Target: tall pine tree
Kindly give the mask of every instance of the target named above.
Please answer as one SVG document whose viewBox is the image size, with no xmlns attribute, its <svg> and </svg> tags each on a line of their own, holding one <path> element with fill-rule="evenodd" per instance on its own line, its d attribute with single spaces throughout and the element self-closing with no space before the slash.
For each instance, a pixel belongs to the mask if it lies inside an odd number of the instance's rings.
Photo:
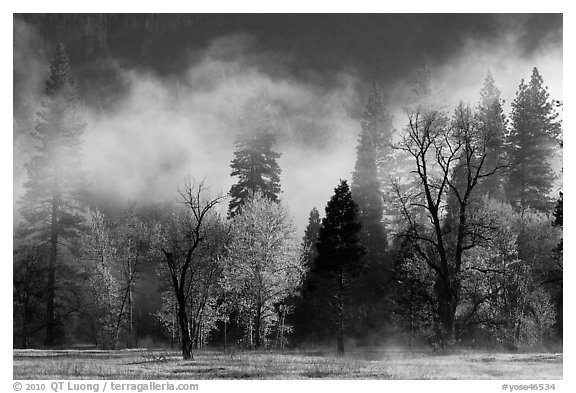
<svg viewBox="0 0 576 393">
<path fill-rule="evenodd" d="M 80 149 L 81 137 L 86 126 L 79 113 L 80 103 L 78 84 L 72 73 L 69 58 L 62 43 L 56 48 L 50 68 L 50 79 L 45 82 L 46 97 L 42 104 L 43 110 L 37 114 L 37 124 L 33 133 L 33 137 L 36 143 L 36 153 L 27 166 L 28 180 L 25 184 L 26 192 L 21 202 L 20 208 L 22 220 L 19 230 L 19 242 L 45 246 L 47 262 L 46 315 L 46 328 L 45 345 L 56 344 L 59 313 L 57 301 L 58 281 L 57 274 L 62 256 L 77 237 L 84 221 L 79 201 L 84 175 L 81 168 L 82 160 Z"/>
<path fill-rule="evenodd" d="M 317 252 L 316 243 L 318 238 L 318 234 L 321 227 L 321 221 L 319 213 L 316 207 L 311 210 L 310 214 L 307 228 L 306 228 L 302 243 L 302 257 L 304 261 L 304 265 L 311 269 L 314 267 L 315 260 L 317 256 Z"/>
<path fill-rule="evenodd" d="M 240 121 L 241 134 L 236 141 L 236 148 L 231 165 L 232 170 L 231 176 L 238 176 L 238 182 L 232 186 L 229 193 L 231 197 L 229 205 L 229 216 L 234 216 L 243 204 L 257 192 L 261 192 L 263 196 L 276 202 L 281 191 L 280 180 L 281 170 L 276 160 L 282 155 L 272 149 L 276 139 L 275 132 L 277 127 L 274 109 L 266 98 L 258 96 L 248 104 L 245 110 L 245 115 Z"/>
<path fill-rule="evenodd" d="M 349 317 L 353 322 L 354 330 L 349 332 L 361 340 L 368 337 L 383 334 L 383 329 L 388 323 L 389 309 L 385 300 L 390 290 L 393 266 L 387 256 L 388 247 L 386 226 L 384 220 L 386 209 L 384 205 L 384 189 L 392 178 L 390 168 L 392 125 L 383 94 L 378 85 L 374 84 L 368 98 L 361 124 L 361 130 L 357 147 L 357 158 L 351 184 L 353 198 L 359 209 L 359 220 L 362 225 L 360 241 L 366 252 L 366 269 L 361 277 L 353 283 L 351 304 L 353 312 L 349 313 Z"/>
<path fill-rule="evenodd" d="M 511 166 L 505 188 L 506 196 L 513 206 L 520 209 L 531 208 L 545 212 L 551 210 L 553 201 L 550 195 L 555 177 L 550 161 L 550 158 L 554 155 L 557 144 L 557 138 L 560 132 L 560 125 L 557 119 L 558 115 L 555 111 L 540 73 L 535 67 L 528 85 L 522 80 L 513 103 L 511 116 L 512 128 L 507 143 L 507 153 Z"/>
<path fill-rule="evenodd" d="M 325 217 L 322 221 L 322 225 L 319 231 L 317 245 L 318 255 L 314 272 L 319 278 L 325 290 L 330 294 L 327 305 L 335 315 L 338 354 L 344 354 L 344 334 L 345 330 L 344 323 L 346 312 L 345 308 L 347 291 L 353 278 L 358 276 L 362 270 L 362 262 L 364 250 L 359 241 L 359 236 L 361 225 L 358 220 L 358 208 L 352 197 L 350 189 L 346 181 L 342 180 L 336 189 L 334 194 L 327 204 Z"/>
<path fill-rule="evenodd" d="M 386 109 L 382 93 L 375 83 L 368 99 L 361 125 L 362 129 L 358 142 L 356 163 L 352 178 L 352 193 L 359 210 L 359 218 L 362 225 L 362 230 L 360 235 L 361 241 L 366 250 L 369 263 L 381 262 L 387 247 L 387 240 L 384 225 L 382 221 L 384 208 L 380 174 L 390 146 L 392 127 L 390 117 Z"/>
<path fill-rule="evenodd" d="M 500 97 L 500 90 L 495 86 L 494 79 L 489 71 L 480 94 L 480 100 L 477 111 L 478 126 L 485 139 L 489 141 L 486 145 L 486 150 L 485 167 L 488 169 L 498 168 L 506 165 L 505 148 L 506 120 L 503 110 L 503 101 Z M 490 195 L 494 197 L 502 197 L 504 184 L 504 171 L 498 169 L 494 175 L 486 178 L 479 185 L 477 192 L 478 195 Z"/>
<path fill-rule="evenodd" d="M 317 250 L 316 245 L 321 224 L 320 214 L 315 206 L 310 212 L 309 219 L 301 245 L 300 255 L 305 272 L 304 275 L 300 294 L 290 299 L 294 307 L 294 313 L 288 317 L 293 322 L 294 330 L 293 339 L 297 341 L 310 340 L 317 340 L 321 333 L 323 321 L 319 317 L 318 309 L 323 306 L 314 295 L 315 283 L 315 278 L 313 273 L 317 256 Z"/>
</svg>

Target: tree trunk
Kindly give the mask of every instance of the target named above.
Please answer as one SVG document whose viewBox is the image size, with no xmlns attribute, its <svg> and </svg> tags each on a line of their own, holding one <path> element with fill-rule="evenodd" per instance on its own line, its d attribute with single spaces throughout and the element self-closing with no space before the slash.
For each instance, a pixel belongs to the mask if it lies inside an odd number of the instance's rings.
<svg viewBox="0 0 576 393">
<path fill-rule="evenodd" d="M 132 291 L 132 287 L 131 283 L 129 283 L 128 292 L 128 309 L 129 313 L 128 318 L 129 318 L 128 335 L 127 347 L 132 349 L 133 345 L 133 306 Z"/>
<path fill-rule="evenodd" d="M 437 276 L 434 288 L 438 301 L 438 307 L 437 314 L 439 318 L 439 330 L 437 333 L 441 342 L 441 347 L 452 346 L 456 343 L 456 311 L 458 303 L 458 284 L 450 281 L 443 277 L 448 277 L 448 268 L 443 276 Z"/>
<path fill-rule="evenodd" d="M 193 359 L 192 350 L 192 343 L 190 335 L 189 324 L 187 315 L 185 305 L 184 295 L 179 296 L 178 303 L 178 317 L 180 326 L 181 336 L 181 343 L 183 358 L 185 360 Z"/>
<path fill-rule="evenodd" d="M 257 305 L 255 324 L 255 346 L 256 348 L 260 348 L 262 343 L 261 342 L 261 323 L 262 309 L 262 305 L 259 301 Z"/>
<path fill-rule="evenodd" d="M 59 205 L 58 196 L 54 194 L 52 202 L 50 244 L 47 291 L 47 317 L 46 330 L 45 345 L 50 346 L 54 345 L 55 339 L 55 334 L 54 330 L 55 326 L 55 272 L 58 252 L 57 248 L 58 236 L 58 209 Z"/>
<path fill-rule="evenodd" d="M 198 337 L 197 322 L 193 317 L 191 325 L 191 336 L 192 344 L 194 349 L 198 349 Z"/>
<path fill-rule="evenodd" d="M 410 326 L 409 345 L 411 350 L 413 350 L 414 346 L 414 333 L 415 329 L 414 312 L 413 308 L 414 306 L 414 290 L 412 281 L 410 281 L 410 285 L 409 292 L 410 290 L 409 305 L 409 322 Z"/>
<path fill-rule="evenodd" d="M 28 345 L 28 314 L 25 307 L 23 314 L 23 323 L 21 335 L 21 348 L 23 349 L 27 349 Z"/>
<path fill-rule="evenodd" d="M 445 328 L 446 330 L 446 341 L 449 347 L 455 345 L 456 341 L 456 312 L 457 302 L 453 298 L 448 305 L 448 314 Z"/>
<path fill-rule="evenodd" d="M 177 315 L 177 307 L 175 302 L 172 310 L 172 314 L 171 323 L 172 324 L 171 331 L 171 349 L 174 349 L 174 344 L 176 340 L 176 329 L 178 324 L 177 319 L 175 316 Z"/>
<path fill-rule="evenodd" d="M 524 316 L 526 304 L 526 298 L 528 291 L 528 281 L 525 276 L 526 272 L 520 268 L 518 275 L 524 279 L 524 283 L 520 283 L 518 286 L 519 288 L 519 292 L 516 309 L 516 317 L 513 334 L 515 348 L 518 349 L 521 343 L 521 337 L 522 327 Z"/>
<path fill-rule="evenodd" d="M 280 338 L 280 347 L 282 351 L 284 348 L 284 330 L 285 320 L 286 310 L 285 306 L 283 306 L 282 311 L 281 323 Z"/>
<path fill-rule="evenodd" d="M 128 313 L 129 311 L 128 320 L 128 336 L 127 347 L 132 349 L 133 345 L 133 288 L 132 283 L 133 271 L 131 257 L 131 240 L 132 239 L 128 238 L 128 249 L 127 264 L 128 272 L 127 276 L 128 300 Z"/>
<path fill-rule="evenodd" d="M 338 325 L 337 330 L 337 351 L 340 356 L 344 355 L 344 295 L 344 291 L 343 272 L 340 270 L 338 280 L 338 291 L 337 322 Z"/>
<path fill-rule="evenodd" d="M 249 320 L 248 333 L 248 348 L 253 349 L 254 345 L 253 334 L 253 321 L 251 320 Z"/>
<path fill-rule="evenodd" d="M 281 319 L 282 315 L 281 312 L 281 308 L 279 311 L 279 318 L 277 328 L 276 338 L 275 343 L 276 348 L 280 347 L 280 336 L 282 328 L 281 323 L 282 325 L 282 321 Z M 280 307 L 282 307 L 281 305 Z"/>
<path fill-rule="evenodd" d="M 116 323 L 115 332 L 115 337 L 114 348 L 118 350 L 120 331 L 120 327 L 122 322 L 122 318 L 124 311 L 125 305 L 127 301 L 128 295 L 128 288 L 127 288 L 124 294 L 124 295 L 118 315 Z"/>
<path fill-rule="evenodd" d="M 456 342 L 456 316 L 457 300 L 453 296 L 449 296 L 444 298 L 440 299 L 440 308 L 439 313 L 441 318 L 440 320 L 442 325 L 441 334 L 441 343 L 443 347 L 448 346 L 448 347 L 453 346 Z"/>
<path fill-rule="evenodd" d="M 228 311 L 227 301 L 226 297 L 226 293 L 224 291 L 224 300 L 225 310 L 224 329 L 224 347 L 223 349 L 226 354 L 227 350 L 227 326 L 228 318 L 230 317 L 230 313 Z"/>
<path fill-rule="evenodd" d="M 227 352 L 227 322 L 225 319 L 224 324 L 224 352 Z"/>
</svg>

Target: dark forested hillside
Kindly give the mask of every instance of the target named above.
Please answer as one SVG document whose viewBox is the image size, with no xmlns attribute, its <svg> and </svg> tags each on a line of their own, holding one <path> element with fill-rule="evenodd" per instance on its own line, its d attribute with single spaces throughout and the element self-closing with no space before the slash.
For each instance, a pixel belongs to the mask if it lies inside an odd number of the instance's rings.
<svg viewBox="0 0 576 393">
<path fill-rule="evenodd" d="M 88 88 L 86 94 L 87 98 L 100 91 L 112 91 L 100 87 L 103 82 L 107 88 L 122 88 L 114 83 L 114 66 L 148 68 L 161 74 L 177 74 L 183 72 L 198 55 L 214 38 L 234 34 L 242 34 L 257 37 L 257 51 L 274 56 L 281 52 L 289 55 L 282 58 L 289 70 L 277 69 L 304 78 L 313 78 L 316 83 L 332 83 L 327 76 L 347 67 L 357 70 L 368 81 L 377 79 L 385 86 L 396 79 L 404 77 L 424 62 L 437 63 L 463 48 L 470 38 L 494 41 L 511 28 L 505 15 L 496 17 L 492 15 L 364 14 L 346 15 L 298 14 L 23 14 L 16 14 L 14 18 L 24 21 L 38 30 L 47 52 L 57 41 L 66 41 L 69 54 L 74 60 L 79 77 Z M 532 26 L 530 33 L 522 36 L 518 49 L 528 54 L 538 48 L 540 43 L 548 39 L 561 40 L 561 33 L 556 29 L 562 20 L 560 15 L 533 14 L 517 17 L 516 22 Z M 112 58 L 117 64 L 108 63 Z"/>
</svg>

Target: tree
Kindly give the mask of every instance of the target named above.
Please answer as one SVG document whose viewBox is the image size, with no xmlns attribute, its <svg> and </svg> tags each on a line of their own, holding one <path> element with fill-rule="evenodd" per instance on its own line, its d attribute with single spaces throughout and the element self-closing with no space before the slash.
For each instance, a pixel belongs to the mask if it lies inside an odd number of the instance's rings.
<svg viewBox="0 0 576 393">
<path fill-rule="evenodd" d="M 188 359 L 193 358 L 189 316 L 187 310 L 188 303 L 191 295 L 192 279 L 196 271 L 197 265 L 201 260 L 201 246 L 210 230 L 211 225 L 219 219 L 212 213 L 216 205 L 224 198 L 221 196 L 210 198 L 205 197 L 206 189 L 203 181 L 198 183 L 187 181 L 184 186 L 184 190 L 180 191 L 181 205 L 174 208 L 170 215 L 162 221 L 160 231 L 159 249 L 164 257 L 162 274 L 170 283 L 177 305 L 177 312 L 183 358 Z"/>
<path fill-rule="evenodd" d="M 528 85 L 522 80 L 517 91 L 515 100 L 512 104 L 512 128 L 507 141 L 507 154 L 512 165 L 510 169 L 505 191 L 508 199 L 514 207 L 521 209 L 530 208 L 545 212 L 550 211 L 552 207 L 551 192 L 555 176 L 551 166 L 550 159 L 554 155 L 560 130 L 560 124 L 557 119 L 558 115 L 555 111 L 547 90 L 543 84 L 543 80 L 538 70 L 534 68 Z"/>
<path fill-rule="evenodd" d="M 545 281 L 545 283 L 551 286 L 551 291 L 554 302 L 555 300 L 557 317 L 556 333 L 559 338 L 562 338 L 563 334 L 563 251 L 563 236 L 560 232 L 560 239 L 558 244 L 554 250 L 554 265 L 550 269 Z M 563 192 L 560 192 L 553 215 L 554 219 L 552 224 L 554 228 L 559 228 L 561 232 L 563 228 Z"/>
<path fill-rule="evenodd" d="M 82 185 L 83 173 L 81 169 L 80 141 L 85 125 L 80 116 L 80 101 L 78 85 L 72 73 L 69 59 L 61 42 L 56 48 L 50 68 L 50 79 L 46 81 L 46 95 L 41 112 L 37 113 L 37 124 L 33 134 L 36 145 L 36 154 L 27 165 L 28 180 L 25 184 L 26 192 L 22 200 L 20 209 L 22 220 L 19 232 L 20 241 L 36 244 L 48 244 L 48 258 L 46 295 L 46 329 L 45 344 L 49 346 L 56 343 L 57 306 L 57 272 L 64 252 L 63 248 L 72 246 L 72 242 L 77 239 L 82 228 L 83 218 L 78 197 Z"/>
<path fill-rule="evenodd" d="M 321 221 L 319 213 L 315 206 L 310 212 L 308 224 L 306 228 L 302 243 L 302 257 L 304 265 L 310 270 L 313 269 L 316 257 L 317 257 L 317 251 L 316 244 L 318 236 L 319 231 L 321 227 Z"/>
<path fill-rule="evenodd" d="M 245 203 L 242 209 L 232 220 L 230 231 L 231 237 L 223 280 L 225 288 L 237 305 L 239 314 L 244 316 L 244 323 L 247 328 L 247 337 L 248 345 L 258 348 L 265 344 L 267 334 L 279 315 L 275 307 L 281 308 L 287 297 L 293 294 L 301 283 L 304 267 L 298 252 L 298 246 L 292 221 L 285 207 L 267 198 L 258 192 Z M 283 325 L 280 330 L 285 331 Z"/>
<path fill-rule="evenodd" d="M 483 164 L 484 168 L 502 168 L 490 176 L 479 179 L 476 189 L 470 198 L 468 212 L 480 208 L 483 196 L 488 195 L 503 199 L 504 175 L 507 164 L 504 148 L 504 143 L 506 120 L 503 113 L 499 90 L 495 87 L 493 79 L 489 71 L 480 94 L 481 99 L 475 114 L 467 107 L 465 116 L 456 116 L 456 121 L 462 121 L 466 122 L 473 121 L 478 129 L 478 137 L 485 146 L 486 154 Z M 462 195 L 467 187 L 468 173 L 466 166 L 466 156 L 462 155 L 459 162 L 455 165 L 451 175 L 452 188 Z M 449 190 L 447 197 L 447 217 L 444 223 L 445 231 L 452 231 L 459 212 L 459 203 L 456 193 Z M 466 126 L 464 124 L 457 124 L 456 127 Z"/>
<path fill-rule="evenodd" d="M 495 167 L 500 166 L 506 163 L 505 150 L 506 120 L 503 110 L 503 100 L 500 99 L 500 90 L 496 87 L 493 77 L 489 71 L 480 94 L 480 100 L 477 112 L 478 126 L 482 135 L 487 141 L 486 149 L 487 151 L 485 162 L 486 167 Z M 493 196 L 503 197 L 504 178 L 504 170 L 485 179 L 479 184 L 477 195 L 489 194 Z"/>
<path fill-rule="evenodd" d="M 174 349 L 174 345 L 177 343 L 181 344 L 180 329 L 178 319 L 178 304 L 176 299 L 170 282 L 165 282 L 160 291 L 161 303 L 160 307 L 154 315 L 162 327 L 165 335 L 169 340 L 171 345 L 171 349 Z"/>
<path fill-rule="evenodd" d="M 84 267 L 86 286 L 85 296 L 86 314 L 91 323 L 96 346 L 106 349 L 115 349 L 117 344 L 119 324 L 116 323 L 121 317 L 122 313 L 121 304 L 121 286 L 118 272 L 117 250 L 109 223 L 106 222 L 103 214 L 96 210 L 90 212 L 88 219 L 88 227 L 82 238 L 82 255 L 80 265 Z"/>
<path fill-rule="evenodd" d="M 231 200 L 229 204 L 229 215 L 232 217 L 237 214 L 241 206 L 256 192 L 261 192 L 263 196 L 273 201 L 277 200 L 281 191 L 280 182 L 281 169 L 278 165 L 277 160 L 281 154 L 273 150 L 276 137 L 277 125 L 276 123 L 274 109 L 266 99 L 261 97 L 256 97 L 245 109 L 245 116 L 240 119 L 240 134 L 236 141 L 236 150 L 231 165 L 232 170 L 231 175 L 239 178 L 237 183 L 231 187 L 230 192 Z"/>
<path fill-rule="evenodd" d="M 202 242 L 196 254 L 190 273 L 187 294 L 186 312 L 189 317 L 190 337 L 193 347 L 197 349 L 206 344 L 211 333 L 216 327 L 217 321 L 224 320 L 223 310 L 225 306 L 221 301 L 223 293 L 220 283 L 224 262 L 225 251 L 228 241 L 228 227 L 224 221 L 215 216 L 211 216 L 206 223 L 206 228 Z M 178 329 L 178 314 L 177 310 L 178 302 L 173 290 L 170 278 L 163 267 L 160 272 L 164 280 L 161 291 L 162 302 L 161 307 L 156 316 L 165 329 L 172 343 L 181 340 Z"/>
<path fill-rule="evenodd" d="M 152 224 L 147 224 L 138 217 L 133 206 L 124 211 L 118 222 L 107 219 L 98 209 L 89 211 L 87 217 L 87 227 L 81 238 L 81 251 L 78 264 L 84 271 L 86 314 L 93 328 L 97 345 L 109 348 L 118 348 L 121 330 L 126 328 L 127 334 L 126 347 L 132 348 L 133 326 L 133 302 L 132 295 L 139 271 L 143 263 L 151 260 L 154 242 L 158 232 Z"/>
<path fill-rule="evenodd" d="M 19 347 L 26 350 L 29 347 L 32 336 L 44 326 L 43 321 L 42 305 L 45 301 L 46 268 L 43 259 L 44 250 L 39 246 L 20 246 L 14 250 L 13 267 L 13 305 L 15 334 L 15 338 L 18 337 L 20 342 Z M 16 345 L 16 338 L 14 341 Z"/>
<path fill-rule="evenodd" d="M 559 197 L 556 204 L 554 212 L 554 217 L 553 226 L 562 227 L 563 227 L 563 194 L 564 193 L 560 192 Z"/>
<path fill-rule="evenodd" d="M 397 252 L 395 260 L 393 294 L 394 301 L 393 314 L 393 321 L 396 329 L 403 335 L 408 335 L 408 344 L 411 349 L 419 342 L 433 343 L 436 338 L 437 326 L 437 303 L 434 290 L 434 272 L 429 269 L 422 269 L 422 261 L 412 244 L 409 236 L 399 236 L 395 239 L 401 244 L 396 245 Z"/>
<path fill-rule="evenodd" d="M 362 225 L 362 230 L 360 236 L 362 244 L 366 250 L 369 263 L 381 263 L 387 244 L 385 229 L 382 221 L 384 209 L 380 175 L 387 151 L 391 141 L 391 120 L 386 110 L 382 93 L 375 83 L 368 100 L 362 121 L 362 130 L 358 141 L 357 152 L 357 158 L 353 174 L 351 187 L 354 198 L 359 210 L 359 218 Z"/>
<path fill-rule="evenodd" d="M 151 259 L 153 243 L 155 235 L 155 228 L 151 225 L 147 225 L 143 220 L 138 217 L 134 205 L 124 211 L 120 220 L 115 227 L 112 234 L 116 250 L 117 272 L 117 277 L 121 284 L 121 301 L 116 323 L 116 341 L 118 341 L 118 337 L 122 323 L 126 322 L 128 333 L 128 338 L 127 347 L 132 349 L 134 336 L 133 327 L 133 294 L 139 271 L 143 263 Z"/>
<path fill-rule="evenodd" d="M 298 295 L 289 299 L 289 302 L 294 306 L 294 311 L 290 318 L 294 326 L 294 340 L 316 340 L 320 335 L 323 322 L 318 320 L 318 309 L 323 306 L 318 304 L 312 290 L 314 281 L 313 272 L 315 268 L 315 262 L 318 254 L 316 245 L 319 231 L 321 227 L 321 219 L 317 208 L 315 207 L 310 211 L 309 220 L 301 243 L 300 256 L 304 270 L 304 274 L 301 291 Z"/>
<path fill-rule="evenodd" d="M 345 329 L 344 322 L 346 313 L 345 304 L 345 296 L 352 279 L 360 274 L 363 268 L 362 261 L 365 252 L 360 243 L 359 236 L 361 225 L 358 220 L 358 209 L 346 180 L 341 180 L 325 209 L 326 214 L 322 221 L 322 226 L 319 231 L 317 245 L 318 255 L 314 272 L 319 278 L 327 293 L 326 304 L 334 314 L 337 328 L 337 347 L 339 355 L 344 353 L 344 335 Z"/>
<path fill-rule="evenodd" d="M 491 198 L 485 198 L 482 210 L 477 212 L 477 220 L 484 223 L 483 241 L 466 255 L 466 267 L 462 273 L 461 329 L 470 337 L 483 338 L 514 349 L 527 348 L 544 343 L 551 338 L 557 315 L 553 301 L 553 293 L 544 285 L 549 271 L 554 265 L 554 247 L 561 235 L 560 231 L 553 227 L 548 215 L 528 209 L 521 212 L 516 211 L 510 204 Z"/>
<path fill-rule="evenodd" d="M 553 298 L 554 294 L 554 287 L 547 287 L 546 282 L 556 267 L 554 249 L 561 237 L 561 230 L 553 226 L 549 214 L 530 209 L 517 214 L 518 218 L 518 257 L 520 264 L 517 269 L 520 280 L 511 283 L 518 288 L 518 294 L 515 305 L 514 345 L 518 348 L 528 347 L 545 342 L 552 338 L 557 316 Z"/>
<path fill-rule="evenodd" d="M 237 140 L 236 145 L 235 158 L 232 162 L 231 166 L 233 170 L 231 176 L 239 176 L 239 181 L 231 187 L 230 193 L 231 199 L 229 206 L 230 215 L 233 216 L 238 213 L 239 209 L 246 201 L 251 196 L 256 192 L 260 192 L 267 198 L 271 200 L 276 201 L 280 192 L 280 175 L 281 171 L 276 161 L 281 155 L 271 149 L 276 138 L 273 134 L 265 133 L 260 134 L 254 134 Z"/>
<path fill-rule="evenodd" d="M 412 172 L 419 182 L 406 193 L 402 192 L 398 185 L 397 194 L 403 215 L 410 229 L 404 233 L 413 243 L 416 253 L 435 274 L 435 293 L 438 307 L 437 314 L 441 325 L 440 338 L 442 344 L 453 344 L 457 338 L 456 325 L 456 312 L 460 301 L 461 281 L 465 253 L 476 246 L 481 239 L 481 226 L 476 225 L 469 216 L 474 191 L 479 181 L 496 173 L 502 167 L 487 168 L 485 164 L 488 140 L 482 135 L 470 108 L 460 104 L 455 113 L 454 121 L 450 122 L 445 113 L 432 108 L 428 109 L 416 108 L 409 116 L 409 124 L 405 134 L 397 147 L 409 155 L 413 161 Z M 444 222 L 444 208 L 449 191 L 454 196 L 456 209 L 452 214 L 452 223 L 447 231 Z M 453 172 L 462 172 L 454 177 Z"/>
<path fill-rule="evenodd" d="M 375 83 L 368 98 L 361 124 L 362 129 L 360 134 L 356 151 L 357 157 L 351 185 L 352 195 L 359 208 L 359 220 L 361 224 L 360 241 L 366 252 L 366 272 L 354 285 L 358 288 L 352 291 L 354 317 L 351 312 L 349 317 L 355 319 L 353 324 L 356 335 L 360 338 L 367 336 L 367 330 L 377 330 L 380 335 L 384 326 L 388 325 L 385 320 L 389 314 L 386 301 L 390 286 L 392 266 L 388 257 L 388 247 L 387 230 L 384 220 L 385 212 L 383 186 L 390 178 L 390 173 L 385 173 L 386 167 L 390 160 L 392 133 L 392 124 L 381 89 Z"/>
</svg>

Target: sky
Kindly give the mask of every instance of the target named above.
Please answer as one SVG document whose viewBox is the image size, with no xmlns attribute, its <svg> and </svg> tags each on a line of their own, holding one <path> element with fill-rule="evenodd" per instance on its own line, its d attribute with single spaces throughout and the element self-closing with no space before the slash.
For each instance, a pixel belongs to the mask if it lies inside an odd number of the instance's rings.
<svg viewBox="0 0 576 393">
<path fill-rule="evenodd" d="M 563 29 L 561 15 L 450 15 L 446 14 L 342 15 L 264 15 L 220 16 L 209 22 L 201 18 L 198 24 L 217 27 L 204 28 L 199 36 L 191 38 L 189 27 L 165 27 L 172 23 L 166 15 L 158 24 L 159 35 L 168 35 L 172 41 L 146 40 L 122 26 L 118 20 L 111 20 L 106 51 L 83 57 L 71 54 L 84 52 L 73 49 L 87 45 L 82 35 L 70 44 L 72 66 L 87 97 L 83 115 L 87 125 L 83 143 L 84 163 L 89 174 L 94 198 L 104 205 L 124 206 L 132 200 L 142 204 L 176 199 L 176 189 L 187 176 L 205 180 L 213 194 L 226 194 L 235 180 L 229 175 L 239 118 L 257 109 L 252 103 L 255 97 L 266 96 L 274 105 L 278 117 L 276 150 L 280 152 L 282 199 L 292 213 L 299 233 L 303 233 L 310 210 L 315 206 L 322 212 L 340 178 L 351 180 L 362 111 L 371 84 L 378 81 L 387 96 L 395 128 L 401 133 L 407 119 L 403 109 L 409 102 L 409 91 L 416 71 L 423 63 L 428 66 L 448 108 L 453 108 L 461 101 L 476 105 L 486 72 L 490 70 L 506 104 L 507 113 L 521 79 L 529 79 L 533 67 L 538 67 L 552 98 L 562 100 Z M 21 194 L 25 173 L 24 164 L 32 152 L 27 130 L 40 101 L 54 42 L 47 42 L 42 20 L 16 17 L 14 21 L 14 202 Z M 116 88 L 102 92 L 102 86 L 92 81 L 103 81 Z M 66 28 L 51 35 L 66 38 Z M 50 22 L 52 30 L 58 30 L 57 20 Z"/>
</svg>

